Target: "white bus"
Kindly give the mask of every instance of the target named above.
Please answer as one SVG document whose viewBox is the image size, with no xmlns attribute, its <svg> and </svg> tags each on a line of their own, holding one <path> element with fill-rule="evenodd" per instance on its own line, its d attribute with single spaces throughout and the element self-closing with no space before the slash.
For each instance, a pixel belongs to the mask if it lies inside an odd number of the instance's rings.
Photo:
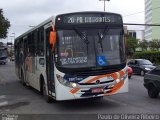
<svg viewBox="0 0 160 120">
<path fill-rule="evenodd" d="M 128 79 L 126 63 L 126 55 L 124 35 L 123 23 L 121 15 L 113 13 L 99 12 L 77 12 L 75 13 L 61 14 L 50 18 L 44 22 L 30 30 L 18 37 L 15 41 L 15 59 L 16 73 L 20 80 L 21 79 L 23 85 L 30 86 L 40 91 L 44 96 L 47 102 L 50 102 L 53 98 L 55 101 L 66 100 L 87 98 L 96 97 L 101 97 L 111 95 L 117 93 L 122 93 L 128 91 Z"/>
</svg>

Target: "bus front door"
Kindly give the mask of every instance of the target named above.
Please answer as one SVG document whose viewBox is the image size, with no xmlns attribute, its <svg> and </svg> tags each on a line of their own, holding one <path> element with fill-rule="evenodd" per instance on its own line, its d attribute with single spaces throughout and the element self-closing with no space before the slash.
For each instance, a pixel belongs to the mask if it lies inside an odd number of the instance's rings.
<svg viewBox="0 0 160 120">
<path fill-rule="evenodd" d="M 55 87 L 54 72 L 54 59 L 53 55 L 54 55 L 51 51 L 51 47 L 49 43 L 49 36 L 51 29 L 51 27 L 47 27 L 46 29 L 45 27 L 45 34 L 46 48 L 46 67 L 47 79 L 48 91 L 48 95 L 53 96 L 51 97 L 55 97 Z"/>
</svg>

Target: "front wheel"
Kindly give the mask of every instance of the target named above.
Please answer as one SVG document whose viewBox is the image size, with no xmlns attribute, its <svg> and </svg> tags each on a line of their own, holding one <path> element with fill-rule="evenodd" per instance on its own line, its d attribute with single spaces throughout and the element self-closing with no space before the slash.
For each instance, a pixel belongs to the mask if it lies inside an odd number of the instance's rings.
<svg viewBox="0 0 160 120">
<path fill-rule="evenodd" d="M 157 98 L 159 94 L 159 92 L 154 85 L 149 85 L 148 92 L 149 97 L 152 98 Z"/>
<path fill-rule="evenodd" d="M 21 76 L 21 81 L 23 86 L 26 86 L 26 84 L 24 80 L 24 75 L 22 71 Z"/>
<path fill-rule="evenodd" d="M 52 98 L 48 96 L 46 88 L 46 85 L 44 81 L 43 83 L 43 87 L 42 85 L 43 90 L 43 94 L 44 98 L 45 99 L 47 103 L 51 103 L 52 102 Z"/>
</svg>

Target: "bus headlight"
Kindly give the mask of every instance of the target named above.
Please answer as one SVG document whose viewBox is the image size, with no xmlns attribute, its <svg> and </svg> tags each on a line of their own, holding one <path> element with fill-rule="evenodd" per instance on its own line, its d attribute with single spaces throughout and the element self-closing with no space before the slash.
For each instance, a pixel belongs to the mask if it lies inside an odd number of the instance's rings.
<svg viewBox="0 0 160 120">
<path fill-rule="evenodd" d="M 120 79 L 116 79 L 116 82 L 119 83 L 120 81 Z"/>
<path fill-rule="evenodd" d="M 78 86 L 76 83 L 73 83 L 66 80 L 61 76 L 57 74 L 56 75 L 56 76 L 58 80 L 61 84 L 65 86 L 74 88 Z"/>
<path fill-rule="evenodd" d="M 78 87 L 77 86 L 77 84 L 75 83 L 71 83 L 71 86 L 74 88 Z"/>
</svg>

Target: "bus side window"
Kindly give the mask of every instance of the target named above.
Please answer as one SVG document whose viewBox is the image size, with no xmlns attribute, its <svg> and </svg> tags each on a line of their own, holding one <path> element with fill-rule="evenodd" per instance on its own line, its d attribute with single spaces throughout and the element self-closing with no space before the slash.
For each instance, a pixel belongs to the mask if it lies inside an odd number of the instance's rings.
<svg viewBox="0 0 160 120">
<path fill-rule="evenodd" d="M 41 28 L 39 29 L 38 30 L 37 43 L 37 55 L 39 56 L 43 56 L 44 54 L 44 30 L 45 29 Z"/>
<path fill-rule="evenodd" d="M 38 40 L 38 30 L 35 30 L 34 33 L 34 47 L 35 47 L 34 51 L 34 55 L 37 56 L 37 52 L 38 44 L 37 46 Z"/>
</svg>

